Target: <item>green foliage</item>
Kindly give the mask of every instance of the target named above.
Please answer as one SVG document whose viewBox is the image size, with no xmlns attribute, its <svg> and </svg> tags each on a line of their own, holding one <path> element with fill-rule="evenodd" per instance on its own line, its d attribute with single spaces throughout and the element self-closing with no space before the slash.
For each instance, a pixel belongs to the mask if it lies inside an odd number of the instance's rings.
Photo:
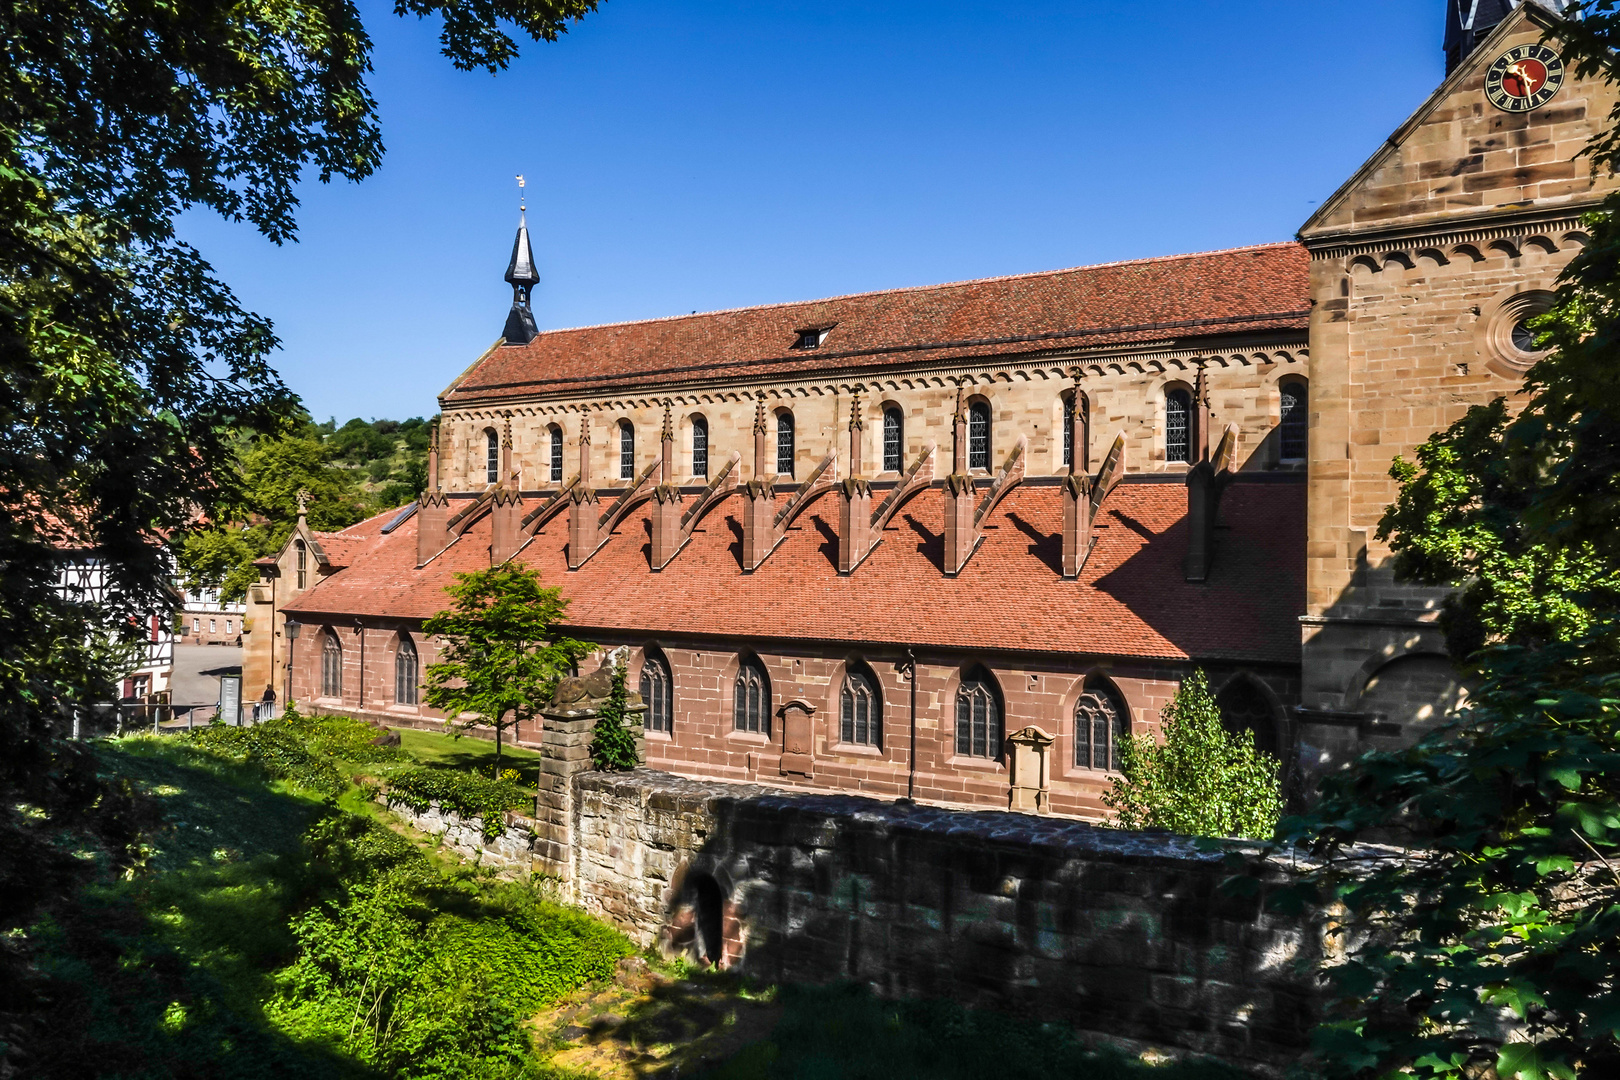
<svg viewBox="0 0 1620 1080">
<path fill-rule="evenodd" d="M 508 564 L 456 575 L 456 584 L 446 587 L 455 604 L 424 622 L 423 632 L 441 640 L 440 660 L 427 667 L 425 701 L 450 716 L 472 715 L 469 725 L 491 726 L 496 732 L 496 757 L 499 762 L 502 730 L 535 717 L 560 680 L 595 647 L 557 634 L 568 604 L 557 588 L 542 587 L 536 570 L 520 564 Z"/>
<path fill-rule="evenodd" d="M 824 987 L 782 986 L 779 998 L 785 1014 L 769 1040 L 750 1046 L 730 1061 L 698 1074 L 694 1080 L 798 1080 L 802 1078 L 880 1078 L 884 1080 L 1050 1080 L 1058 1077 L 1091 1080 L 1239 1080 L 1244 1074 L 1215 1062 L 1191 1061 L 1150 1068 L 1115 1051 L 1090 1049 L 1063 1025 L 1037 1023 L 989 1011 L 969 1010 L 951 1002 L 935 1000 L 878 1001 L 863 985 L 837 984 Z"/>
<path fill-rule="evenodd" d="M 636 746 L 635 734 L 629 723 L 630 718 L 626 711 L 627 699 L 625 670 L 623 663 L 615 663 L 612 676 L 612 686 L 609 696 L 600 709 L 594 727 L 590 753 L 594 768 L 601 771 L 628 771 L 640 764 Z"/>
<path fill-rule="evenodd" d="M 469 772 L 443 768 L 417 767 L 390 775 L 387 796 L 390 803 L 401 803 L 420 813 L 428 809 L 430 803 L 437 803 L 468 820 L 480 819 L 484 838 L 490 841 L 505 829 L 504 812 L 510 809 L 532 808 L 534 796 L 507 778 L 493 779 Z"/>
<path fill-rule="evenodd" d="M 1129 829 L 1159 828 L 1190 836 L 1271 838 L 1281 813 L 1282 801 L 1278 762 L 1255 747 L 1253 732 L 1227 733 L 1203 672 L 1197 670 L 1182 682 L 1172 703 L 1162 713 L 1164 743 L 1157 743 L 1151 735 L 1132 736 L 1121 745 L 1121 776 L 1114 778 L 1102 801 L 1115 812 L 1117 826 Z"/>
<path fill-rule="evenodd" d="M 228 725 L 217 721 L 183 736 L 196 746 L 255 768 L 267 777 L 288 782 L 298 788 L 333 797 L 345 790 L 349 784 L 342 765 L 406 761 L 407 755 L 398 748 L 373 745 L 378 729 L 350 717 L 300 714 L 291 701 L 279 718 L 248 726 Z"/>
</svg>

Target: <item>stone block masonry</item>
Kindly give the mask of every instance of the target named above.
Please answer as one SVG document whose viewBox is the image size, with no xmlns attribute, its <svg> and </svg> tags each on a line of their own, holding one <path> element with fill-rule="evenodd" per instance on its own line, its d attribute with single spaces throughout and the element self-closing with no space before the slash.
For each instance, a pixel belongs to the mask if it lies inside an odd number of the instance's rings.
<svg viewBox="0 0 1620 1080">
<path fill-rule="evenodd" d="M 1288 872 L 1281 864 L 1263 868 L 1259 894 L 1241 899 L 1223 892 L 1224 859 L 1183 838 L 1112 831 L 1073 821 L 1008 813 L 953 811 L 844 796 L 796 795 L 757 786 L 693 781 L 643 769 L 624 774 L 581 773 L 573 778 L 571 897 L 648 945 L 717 962 L 762 980 L 816 982 L 849 977 L 890 996 L 933 996 L 1059 1022 L 1113 1041 L 1207 1054 L 1276 1074 L 1303 1054 L 1315 1011 L 1313 966 L 1324 955 L 1321 929 L 1315 918 L 1281 919 L 1263 910 L 1263 898 Z"/>
</svg>

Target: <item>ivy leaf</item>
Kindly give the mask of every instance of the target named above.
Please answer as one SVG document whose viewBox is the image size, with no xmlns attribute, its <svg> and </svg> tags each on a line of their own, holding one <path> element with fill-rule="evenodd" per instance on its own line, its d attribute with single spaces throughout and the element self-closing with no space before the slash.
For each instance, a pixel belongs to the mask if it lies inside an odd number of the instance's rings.
<svg viewBox="0 0 1620 1080">
<path fill-rule="evenodd" d="M 1503 1005 L 1512 1009 L 1521 1017 L 1527 1017 L 1530 1006 L 1546 1006 L 1546 1000 L 1544 996 L 1528 984 L 1521 980 L 1513 980 L 1507 984 L 1487 990 L 1484 994 L 1484 1000 L 1493 1004 Z"/>
</svg>

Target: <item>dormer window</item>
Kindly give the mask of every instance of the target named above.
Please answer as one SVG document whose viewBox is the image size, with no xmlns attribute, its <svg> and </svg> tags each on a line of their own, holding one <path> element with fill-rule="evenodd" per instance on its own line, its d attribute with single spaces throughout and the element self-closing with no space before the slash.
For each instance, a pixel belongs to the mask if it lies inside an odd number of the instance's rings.
<svg viewBox="0 0 1620 1080">
<path fill-rule="evenodd" d="M 793 347 L 797 349 L 811 349 L 819 347 L 825 340 L 832 327 L 813 328 L 801 329 L 796 331 L 797 337 Z"/>
</svg>

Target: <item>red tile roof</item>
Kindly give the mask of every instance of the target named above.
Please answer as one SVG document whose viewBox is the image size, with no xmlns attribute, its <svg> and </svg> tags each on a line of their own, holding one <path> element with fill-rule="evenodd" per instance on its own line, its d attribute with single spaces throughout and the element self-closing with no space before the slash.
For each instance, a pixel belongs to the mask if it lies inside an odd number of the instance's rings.
<svg viewBox="0 0 1620 1080">
<path fill-rule="evenodd" d="M 530 395 L 680 383 L 702 378 L 789 377 L 818 370 L 885 367 L 961 357 L 993 356 L 1269 330 L 1305 331 L 1308 319 L 1308 269 L 1305 249 L 1293 242 L 965 282 L 541 333 L 528 345 L 494 348 L 456 381 L 442 399 L 447 406 Z M 795 351 L 796 331 L 831 326 L 824 344 L 813 350 Z"/>
<path fill-rule="evenodd" d="M 355 559 L 372 549 L 386 538 L 381 532 L 383 526 L 401 511 L 396 508 L 385 511 L 343 530 L 335 532 L 312 532 L 313 537 L 328 560 L 328 565 L 334 568 L 343 568 L 352 565 Z"/>
<path fill-rule="evenodd" d="M 1098 542 L 1078 583 L 1060 579 L 1061 489 L 1025 486 L 1012 492 L 992 516 L 985 540 L 957 578 L 942 575 L 942 492 L 923 491 L 894 517 L 879 548 L 849 577 L 836 573 L 838 500 L 830 494 L 808 509 L 775 552 L 751 575 L 740 571 L 741 501 L 732 497 L 708 513 L 692 541 L 662 573 L 649 571 L 649 504 L 632 514 L 579 572 L 566 570 L 567 514 L 554 518 L 518 556 L 570 599 L 569 622 L 581 634 L 629 631 L 649 637 L 692 634 L 722 639 L 781 638 L 1078 654 L 1298 663 L 1304 598 L 1304 484 L 1237 483 L 1224 494 L 1214 570 L 1207 585 L 1187 584 L 1181 571 L 1187 537 L 1185 488 L 1180 484 L 1130 483 L 1119 486 L 1105 503 Z M 424 618 L 445 606 L 452 573 L 489 566 L 490 518 L 486 516 L 426 568 L 415 570 L 416 517 L 351 564 L 287 605 L 287 611 L 318 615 Z"/>
</svg>

